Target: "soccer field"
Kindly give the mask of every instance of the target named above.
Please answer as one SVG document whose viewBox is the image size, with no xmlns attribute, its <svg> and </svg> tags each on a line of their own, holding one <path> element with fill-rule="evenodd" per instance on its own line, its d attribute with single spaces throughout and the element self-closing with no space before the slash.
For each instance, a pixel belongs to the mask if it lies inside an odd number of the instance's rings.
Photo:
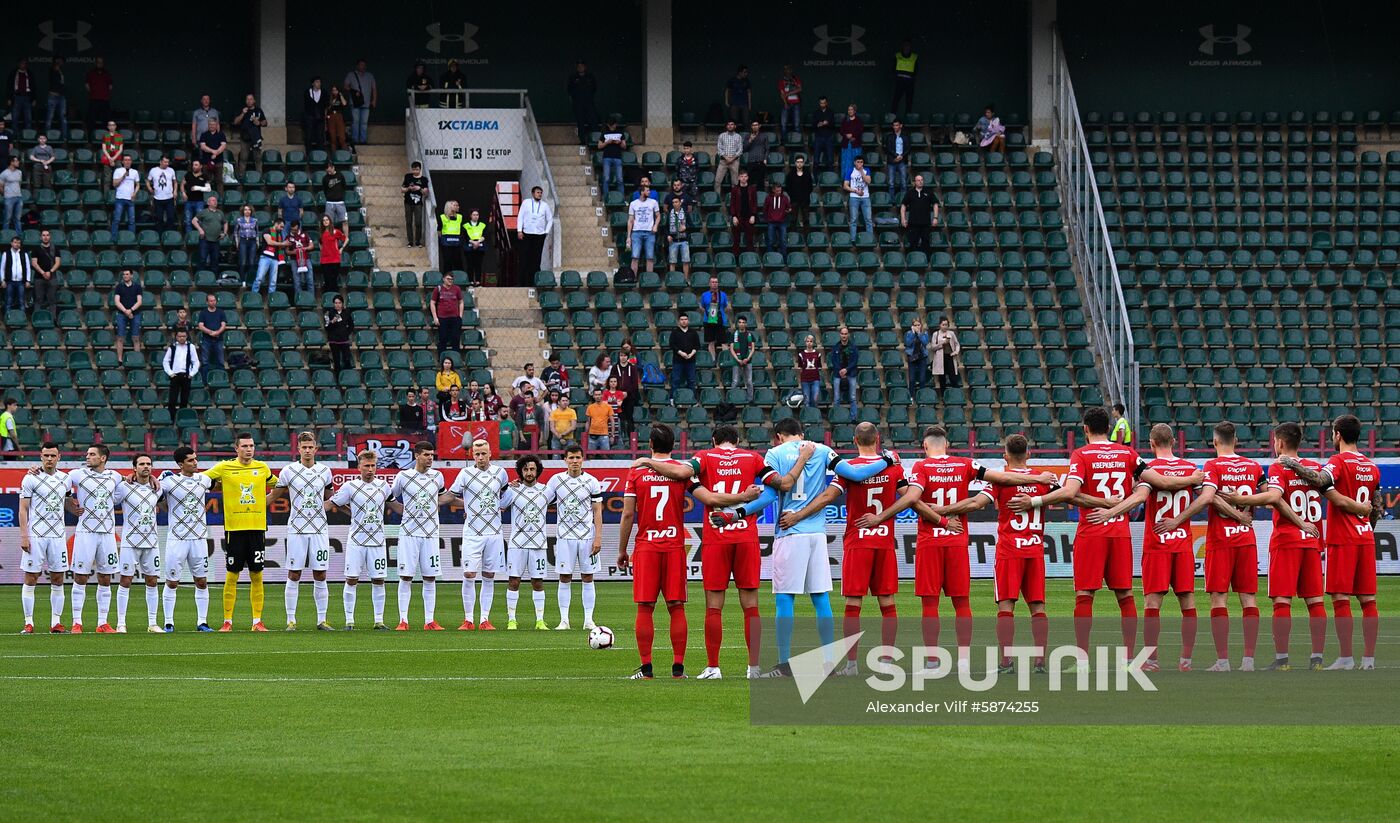
<svg viewBox="0 0 1400 823">
<path fill-rule="evenodd" d="M 250 819 L 523 819 L 535 814 L 568 819 L 663 817 L 674 819 L 933 816 L 955 819 L 1130 819 L 1159 815 L 1214 820 L 1293 819 L 1394 819 L 1400 798 L 1394 771 L 1400 740 L 1395 726 L 808 727 L 750 726 L 742 635 L 731 591 L 723 663 L 728 680 L 631 682 L 623 679 L 636 665 L 629 586 L 600 583 L 597 617 L 619 635 L 615 650 L 591 651 L 583 631 L 315 633 L 311 597 L 303 595 L 298 634 L 277 632 L 284 622 L 280 587 L 268 587 L 266 636 L 247 632 L 247 586 L 240 593 L 236 634 L 194 634 L 192 589 L 182 587 L 178 634 L 154 636 L 143 633 L 144 599 L 133 591 L 130 636 L 0 636 L 0 741 L 7 767 L 0 793 L 0 819 Z M 703 668 L 702 605 L 692 585 L 688 671 Z M 438 621 L 453 628 L 462 620 L 457 584 L 439 586 Z M 9 626 L 20 622 L 19 587 L 0 588 L 0 614 Z M 1052 581 L 1049 600 L 1058 615 L 1073 604 L 1067 581 Z M 658 612 L 658 672 L 669 658 L 664 612 Z M 974 608 L 986 611 L 991 582 L 974 583 Z M 1400 580 L 1383 578 L 1380 603 L 1396 602 Z M 360 595 L 359 626 L 370 625 L 368 592 Z M 330 614 L 340 624 L 339 586 L 333 587 Z M 900 612 L 918 614 L 915 598 L 904 595 Z M 41 586 L 36 610 L 47 620 L 47 594 Z M 214 586 L 210 618 L 216 625 L 221 603 Z M 493 617 L 505 625 L 500 588 Z M 550 583 L 548 616 L 557 615 Z M 772 596 L 760 600 L 768 621 Z"/>
</svg>

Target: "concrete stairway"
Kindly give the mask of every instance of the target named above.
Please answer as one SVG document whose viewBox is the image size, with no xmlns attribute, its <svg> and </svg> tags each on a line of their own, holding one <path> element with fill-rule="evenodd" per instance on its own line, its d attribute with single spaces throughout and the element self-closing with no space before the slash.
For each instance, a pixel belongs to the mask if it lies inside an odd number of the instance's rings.
<svg viewBox="0 0 1400 823">
<path fill-rule="evenodd" d="M 407 248 L 401 182 L 407 170 L 406 152 L 401 128 L 372 127 L 370 135 L 374 143 L 356 148 L 357 169 L 366 213 L 366 223 L 375 255 L 376 268 L 390 271 L 409 270 L 421 272 L 432 267 L 426 248 Z"/>
<path fill-rule="evenodd" d="M 543 318 L 532 288 L 485 287 L 476 289 L 474 293 L 481 330 L 484 336 L 498 393 L 509 400 L 509 384 L 522 372 L 525 363 L 534 363 L 538 371 L 542 366 L 546 345 L 543 335 Z"/>
<path fill-rule="evenodd" d="M 566 143 L 546 144 L 546 155 L 559 192 L 559 218 L 562 222 L 564 248 L 561 256 L 562 268 L 585 272 L 597 270 L 610 273 L 616 269 L 617 261 L 612 252 L 612 241 L 601 201 L 597 199 L 597 182 L 590 165 L 588 155 L 581 153 L 571 133 Z"/>
</svg>

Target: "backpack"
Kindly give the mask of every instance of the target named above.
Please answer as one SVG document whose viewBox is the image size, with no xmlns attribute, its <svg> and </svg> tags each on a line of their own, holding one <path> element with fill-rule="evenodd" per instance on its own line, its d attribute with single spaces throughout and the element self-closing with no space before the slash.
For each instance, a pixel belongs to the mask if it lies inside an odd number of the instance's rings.
<svg viewBox="0 0 1400 823">
<path fill-rule="evenodd" d="M 739 410 L 737 406 L 726 401 L 719 404 L 715 409 L 713 416 L 716 423 L 730 423 L 737 422 L 739 415 Z"/>
<path fill-rule="evenodd" d="M 657 365 L 650 363 L 642 363 L 641 380 L 642 385 L 655 386 L 660 386 L 665 384 L 665 376 Z"/>
<path fill-rule="evenodd" d="M 624 265 L 619 267 L 614 277 L 614 285 L 634 285 L 639 281 L 636 273 L 630 266 Z"/>
</svg>

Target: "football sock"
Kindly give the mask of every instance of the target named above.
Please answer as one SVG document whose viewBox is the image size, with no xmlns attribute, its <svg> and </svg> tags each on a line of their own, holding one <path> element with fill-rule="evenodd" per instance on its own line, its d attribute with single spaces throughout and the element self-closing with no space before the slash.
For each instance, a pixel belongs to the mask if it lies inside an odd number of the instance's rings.
<svg viewBox="0 0 1400 823">
<path fill-rule="evenodd" d="M 1092 593 L 1084 595 L 1076 595 L 1073 614 L 1074 629 L 1077 646 L 1087 654 L 1093 619 L 1093 607 L 1094 597 Z"/>
<path fill-rule="evenodd" d="M 263 575 L 263 571 L 250 571 L 250 600 L 253 622 L 261 622 L 265 601 L 265 593 Z"/>
<path fill-rule="evenodd" d="M 850 638 L 859 634 L 861 630 L 860 625 L 861 606 L 857 605 L 847 604 L 844 609 L 842 633 L 844 638 Z M 852 644 L 847 653 L 847 658 L 853 661 L 857 659 L 858 653 L 858 642 Z"/>
<path fill-rule="evenodd" d="M 829 645 L 835 641 L 835 624 L 830 602 L 829 593 L 823 592 L 809 595 L 816 615 L 816 623 L 821 645 Z"/>
<path fill-rule="evenodd" d="M 397 605 L 398 605 L 400 617 L 400 622 L 407 622 L 412 598 L 412 581 L 400 578 L 398 589 Z"/>
<path fill-rule="evenodd" d="M 683 602 L 667 605 L 670 621 L 670 637 L 673 650 L 673 664 L 684 664 L 688 635 L 688 622 Z"/>
<path fill-rule="evenodd" d="M 157 612 L 159 600 L 159 586 L 147 586 L 145 590 L 146 602 L 148 617 L 148 625 L 155 625 L 158 619 Z"/>
<path fill-rule="evenodd" d="M 1014 635 L 1015 629 L 1014 612 L 1007 610 L 997 610 L 995 629 L 998 643 L 1001 648 L 1001 658 L 1004 663 L 1008 660 L 1007 649 L 1014 644 Z"/>
<path fill-rule="evenodd" d="M 894 604 L 879 607 L 882 619 L 881 628 L 881 639 L 882 645 L 892 647 L 896 645 L 898 625 L 897 610 Z"/>
<path fill-rule="evenodd" d="M 758 606 L 743 608 L 745 642 L 748 653 L 748 661 L 750 666 L 757 666 L 759 662 L 759 653 L 761 633 L 761 623 Z"/>
<path fill-rule="evenodd" d="M 1130 659 L 1134 656 L 1138 619 L 1135 597 L 1131 594 L 1117 601 L 1120 609 L 1121 633 L 1126 655 Z"/>
<path fill-rule="evenodd" d="M 644 665 L 651 665 L 655 630 L 653 616 L 654 604 L 637 604 L 635 623 L 635 631 L 640 661 Z"/>
<path fill-rule="evenodd" d="M 1193 653 L 1198 621 L 1196 608 L 1182 610 L 1181 636 L 1182 642 L 1182 649 L 1181 658 L 1190 659 Z"/>
<path fill-rule="evenodd" d="M 296 621 L 299 598 L 299 581 L 288 579 L 284 585 L 284 601 L 287 623 L 295 623 Z"/>
<path fill-rule="evenodd" d="M 223 599 L 224 619 L 226 622 L 232 620 L 235 611 L 237 596 L 238 575 L 234 572 L 227 572 L 222 595 Z"/>
<path fill-rule="evenodd" d="M 197 625 L 207 623 L 207 618 L 209 602 L 209 589 L 207 587 L 201 588 L 197 587 L 194 594 L 197 611 Z"/>
<path fill-rule="evenodd" d="M 1288 656 L 1291 627 L 1291 603 L 1274 603 L 1272 609 L 1272 631 L 1274 642 L 1276 658 Z"/>
<path fill-rule="evenodd" d="M 178 588 L 173 588 L 165 586 L 162 593 L 162 602 L 164 618 L 164 623 L 173 625 L 178 593 Z"/>
<path fill-rule="evenodd" d="M 1033 641 L 1039 651 L 1039 659 L 1043 661 L 1047 654 L 1049 627 L 1048 614 L 1044 612 L 1032 613 L 1031 622 Z"/>
<path fill-rule="evenodd" d="M 1241 610 L 1243 614 L 1244 648 L 1244 657 L 1253 658 L 1256 650 L 1260 620 L 1260 613 L 1258 607 L 1245 607 Z"/>
<path fill-rule="evenodd" d="M 707 657 L 707 665 L 711 667 L 718 667 L 720 650 L 722 642 L 723 628 L 722 614 L 720 609 L 706 607 L 704 621 L 704 639 Z"/>
<path fill-rule="evenodd" d="M 492 578 L 484 578 L 481 587 L 480 608 L 481 622 L 485 623 L 489 621 L 489 615 L 493 604 L 495 587 L 495 580 Z"/>
<path fill-rule="evenodd" d="M 1327 620 L 1325 607 L 1322 602 L 1307 605 L 1308 613 L 1312 655 L 1321 656 L 1324 650 Z"/>
<path fill-rule="evenodd" d="M 790 656 L 791 641 L 793 630 L 795 597 L 791 594 L 777 593 L 775 597 L 775 632 L 779 664 L 786 663 Z"/>
<path fill-rule="evenodd" d="M 32 625 L 33 621 L 33 614 L 35 599 L 35 586 L 27 583 L 22 584 L 22 604 L 25 625 Z"/>
<path fill-rule="evenodd" d="M 343 607 L 345 618 L 345 623 L 348 625 L 354 624 L 354 620 L 358 586 L 346 583 L 343 587 Z"/>
<path fill-rule="evenodd" d="M 596 599 L 595 583 L 588 581 L 582 582 L 582 601 L 585 623 L 592 622 Z"/>
<path fill-rule="evenodd" d="M 96 590 L 97 596 L 97 624 L 100 626 L 107 623 L 110 610 L 111 600 L 111 584 L 106 585 L 99 583 Z"/>
<path fill-rule="evenodd" d="M 130 590 L 130 586 L 118 586 L 117 595 L 117 622 L 119 626 L 126 626 L 126 616 L 129 603 Z"/>
<path fill-rule="evenodd" d="M 544 618 L 546 603 L 546 593 L 542 590 L 532 590 L 532 598 L 535 611 L 536 620 L 541 622 Z"/>
<path fill-rule="evenodd" d="M 71 601 L 71 611 L 72 623 L 78 624 L 82 624 L 82 613 L 86 598 L 87 592 L 87 584 L 80 584 L 76 582 L 72 584 Z"/>
<path fill-rule="evenodd" d="M 424 620 L 425 624 L 435 622 L 436 584 L 436 580 L 425 580 L 423 584 L 422 593 L 424 604 Z"/>
<path fill-rule="evenodd" d="M 973 615 L 970 605 L 970 599 L 966 596 L 951 596 L 955 614 L 955 631 L 958 647 L 966 650 L 971 644 L 973 628 Z"/>
<path fill-rule="evenodd" d="M 926 647 L 932 648 L 938 645 L 941 627 L 939 617 L 939 598 L 935 596 L 923 596 L 921 600 L 921 625 L 923 641 Z"/>
<path fill-rule="evenodd" d="M 1158 648 L 1160 637 L 1160 608 L 1144 607 L 1144 620 L 1143 643 L 1145 648 L 1151 648 L 1151 659 L 1156 660 L 1158 656 Z"/>
<path fill-rule="evenodd" d="M 62 584 L 50 586 L 51 625 L 55 625 L 61 622 L 61 617 L 65 601 L 65 591 Z"/>
<path fill-rule="evenodd" d="M 1362 601 L 1363 657 L 1368 658 L 1374 658 L 1378 636 L 1379 622 L 1379 615 L 1377 603 L 1373 601 Z"/>
<path fill-rule="evenodd" d="M 508 620 L 516 620 L 517 607 L 519 596 L 519 590 L 513 590 L 507 589 L 506 595 L 507 613 Z"/>
<path fill-rule="evenodd" d="M 461 588 L 461 595 L 466 621 L 475 621 L 476 592 L 476 582 L 475 578 L 466 578 L 462 581 Z"/>
<path fill-rule="evenodd" d="M 559 615 L 561 622 L 568 622 L 572 596 L 572 582 L 560 582 L 558 585 L 557 595 Z"/>
<path fill-rule="evenodd" d="M 1229 640 L 1228 609 L 1223 607 L 1215 607 L 1210 610 L 1210 619 L 1211 631 L 1218 660 L 1228 660 L 1229 656 L 1228 646 Z"/>
<path fill-rule="evenodd" d="M 1353 658 L 1353 619 L 1350 601 L 1345 599 L 1333 600 L 1334 624 L 1339 643 L 1339 652 L 1341 657 L 1348 658 Z"/>
<path fill-rule="evenodd" d="M 318 624 L 326 621 L 327 617 L 329 601 L 329 592 L 327 580 L 313 580 L 313 598 L 316 610 Z"/>
<path fill-rule="evenodd" d="M 371 586 L 372 596 L 372 603 L 375 623 L 382 623 L 384 619 L 385 604 L 387 595 L 386 586 L 381 584 Z"/>
</svg>

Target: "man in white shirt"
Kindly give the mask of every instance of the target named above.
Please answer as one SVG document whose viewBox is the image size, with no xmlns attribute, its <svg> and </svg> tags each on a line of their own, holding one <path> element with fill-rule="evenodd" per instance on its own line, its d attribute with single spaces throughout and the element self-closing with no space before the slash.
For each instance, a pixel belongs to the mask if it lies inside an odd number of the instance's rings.
<svg viewBox="0 0 1400 823">
<path fill-rule="evenodd" d="M 471 445 L 473 463 L 460 470 L 448 493 L 460 497 L 464 510 L 464 522 L 461 554 L 463 569 L 462 596 L 465 618 L 459 630 L 495 630 L 489 618 L 494 597 L 495 573 L 506 570 L 504 544 L 502 536 L 501 510 L 511 506 L 512 496 L 506 471 L 490 462 L 491 450 L 487 441 L 477 439 Z M 472 622 L 477 601 L 476 580 L 478 573 L 482 576 L 479 623 Z"/>
<path fill-rule="evenodd" d="M 532 282 L 534 273 L 540 269 L 546 240 L 552 229 L 553 217 L 549 204 L 543 200 L 543 189 L 536 185 L 531 191 L 531 199 L 522 204 L 518 220 L 518 237 L 520 244 L 517 276 Z"/>
<path fill-rule="evenodd" d="M 30 256 L 23 251 L 21 235 L 17 234 L 12 237 L 9 245 L 0 261 L 0 276 L 3 280 L 5 289 L 5 306 L 7 310 L 23 310 L 25 306 L 25 293 L 32 279 L 32 265 Z"/>
<path fill-rule="evenodd" d="M 152 198 L 153 217 L 158 231 L 172 230 L 175 225 L 175 205 L 176 179 L 175 172 L 170 166 L 169 157 L 162 155 L 158 167 L 147 174 L 146 187 Z"/>
<path fill-rule="evenodd" d="M 871 180 L 870 174 L 865 169 L 864 158 L 859 156 L 854 159 L 854 166 L 848 179 L 843 183 L 843 187 L 849 194 L 849 232 L 853 241 L 855 240 L 858 214 L 862 216 L 867 230 L 873 232 L 873 227 L 869 187 Z"/>
<path fill-rule="evenodd" d="M 520 389 L 527 384 L 533 391 L 534 395 L 538 400 L 546 397 L 546 386 L 543 380 L 536 376 L 534 363 L 526 363 L 523 368 L 523 374 L 517 377 L 511 384 L 513 389 Z"/>
<path fill-rule="evenodd" d="M 122 158 L 122 165 L 112 171 L 112 180 L 115 196 L 113 214 L 110 228 L 111 234 L 115 237 L 124 215 L 127 229 L 134 233 L 136 229 L 134 199 L 141 180 L 140 171 L 133 168 L 131 155 L 125 153 Z"/>
<path fill-rule="evenodd" d="M 187 407 L 189 402 L 192 379 L 199 371 L 201 366 L 197 346 L 188 341 L 188 331 L 181 329 L 176 332 L 175 341 L 166 349 L 163 359 L 163 367 L 170 380 L 168 407 L 173 419 L 178 409 Z"/>
<path fill-rule="evenodd" d="M 628 209 L 628 244 L 630 248 L 633 270 L 640 271 L 640 261 L 645 259 L 647 271 L 652 271 L 654 266 L 656 232 L 660 217 L 660 211 L 657 201 L 650 197 L 644 196 L 631 202 Z"/>
</svg>

